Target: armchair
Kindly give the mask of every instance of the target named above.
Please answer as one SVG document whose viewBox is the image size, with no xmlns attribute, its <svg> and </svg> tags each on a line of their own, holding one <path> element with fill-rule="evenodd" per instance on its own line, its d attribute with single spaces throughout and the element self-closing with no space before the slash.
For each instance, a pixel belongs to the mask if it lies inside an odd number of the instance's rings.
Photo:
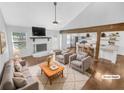
<svg viewBox="0 0 124 93">
<path fill-rule="evenodd" d="M 85 56 L 80 59 L 82 60 L 77 59 L 77 54 L 72 54 L 74 55 L 69 56 L 69 66 L 70 66 L 75 69 L 79 71 L 84 73 L 90 66 L 90 64 L 91 64 L 93 60 L 91 56 Z"/>
<path fill-rule="evenodd" d="M 69 62 L 69 57 L 72 53 L 68 51 L 65 52 L 65 51 L 58 50 L 60 51 L 56 51 L 55 54 L 55 60 L 64 64 L 68 64 Z"/>
</svg>

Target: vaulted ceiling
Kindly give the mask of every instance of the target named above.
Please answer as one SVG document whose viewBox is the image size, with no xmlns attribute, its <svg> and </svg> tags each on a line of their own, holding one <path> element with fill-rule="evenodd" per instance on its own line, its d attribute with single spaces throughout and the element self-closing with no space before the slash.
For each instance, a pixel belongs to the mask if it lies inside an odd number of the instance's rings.
<svg viewBox="0 0 124 93">
<path fill-rule="evenodd" d="M 112 24 L 117 23 L 124 22 L 124 11 L 123 13 L 124 7 L 124 2 L 91 2 L 58 2 L 57 5 L 57 20 L 59 23 L 60 24 L 56 25 L 52 23 L 54 20 L 54 7 L 53 2 L 12 2 L 0 2 L 0 8 L 3 14 L 3 16 L 7 25 L 21 26 L 28 27 L 37 26 L 46 27 L 46 29 L 54 30 L 71 29 L 76 28 L 80 28 L 94 26 L 108 24 Z"/>
<path fill-rule="evenodd" d="M 113 24 L 120 23 L 124 23 L 124 2 L 95 2 L 93 3 L 92 3 L 83 11 L 75 18 L 63 28 L 66 29 L 71 29 L 80 28 L 89 27 L 102 25 Z"/>
<path fill-rule="evenodd" d="M 46 27 L 48 29 L 54 30 L 58 30 L 62 29 L 75 18 L 83 11 L 85 10 L 90 3 L 84 2 L 73 2 L 75 3 L 67 2 L 61 2 L 57 3 L 57 20 L 59 23 L 60 24 L 56 25 L 52 23 L 54 20 L 54 6 L 52 2 L 21 2 L 10 2 L 2 3 L 1 1 L 0 6 L 0 8 L 3 14 L 3 16 L 7 25 L 21 26 L 28 27 L 37 26 Z"/>
</svg>

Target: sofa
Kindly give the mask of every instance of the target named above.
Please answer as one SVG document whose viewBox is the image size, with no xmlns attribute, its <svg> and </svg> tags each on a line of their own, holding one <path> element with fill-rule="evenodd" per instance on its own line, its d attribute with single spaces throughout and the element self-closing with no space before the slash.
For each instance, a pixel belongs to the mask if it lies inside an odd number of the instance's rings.
<svg viewBox="0 0 124 93">
<path fill-rule="evenodd" d="M 28 63 L 25 61 L 23 61 L 20 63 L 22 67 L 21 74 L 22 72 L 24 79 L 25 77 L 26 83 L 23 87 L 17 88 L 13 79 L 15 77 L 14 74 L 16 72 L 14 62 L 14 60 L 11 60 L 9 61 L 5 64 L 3 72 L 2 79 L 0 86 L 0 89 L 3 90 L 35 90 L 39 89 L 39 85 L 38 81 L 37 81 L 32 77 L 26 64 Z"/>
<path fill-rule="evenodd" d="M 73 53 L 68 50 L 57 50 L 55 53 L 55 60 L 59 62 L 64 64 L 68 64 L 69 62 L 69 56 Z"/>
<path fill-rule="evenodd" d="M 83 73 L 89 68 L 91 63 L 92 63 L 93 60 L 91 56 L 89 56 L 86 54 L 73 54 L 69 56 L 69 66 L 72 67 L 72 68 L 77 70 Z M 83 55 L 83 56 L 82 57 L 82 55 Z"/>
</svg>

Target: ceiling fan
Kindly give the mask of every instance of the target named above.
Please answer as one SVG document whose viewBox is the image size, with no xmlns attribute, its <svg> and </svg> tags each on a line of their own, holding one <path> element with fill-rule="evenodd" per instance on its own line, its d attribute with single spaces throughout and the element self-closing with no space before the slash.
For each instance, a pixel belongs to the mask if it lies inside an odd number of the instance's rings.
<svg viewBox="0 0 124 93">
<path fill-rule="evenodd" d="M 56 10 L 57 2 L 52 3 L 54 4 L 55 8 L 55 20 L 51 23 L 55 24 L 58 24 L 58 21 L 56 19 Z"/>
</svg>

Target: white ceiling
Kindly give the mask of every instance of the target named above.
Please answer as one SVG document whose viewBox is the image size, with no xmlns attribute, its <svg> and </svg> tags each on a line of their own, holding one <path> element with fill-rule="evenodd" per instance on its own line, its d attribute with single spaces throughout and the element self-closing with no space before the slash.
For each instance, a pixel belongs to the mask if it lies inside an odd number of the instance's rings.
<svg viewBox="0 0 124 93">
<path fill-rule="evenodd" d="M 27 27 L 38 26 L 46 27 L 48 29 L 55 30 L 59 30 L 66 26 L 66 25 L 79 15 L 90 3 L 84 2 L 73 2 L 75 3 L 67 2 L 59 2 L 57 5 L 57 21 L 60 23 L 57 25 L 51 23 L 54 21 L 54 6 L 52 2 L 24 2 L 18 3 L 11 2 L 2 3 L 1 1 L 0 6 L 1 10 L 3 14 L 5 21 L 8 25 L 23 26 Z"/>
<path fill-rule="evenodd" d="M 86 11 L 83 11 L 75 18 L 68 24 L 63 28 L 65 29 L 72 29 L 79 28 L 88 27 L 102 25 L 111 24 L 124 22 L 124 2 L 94 2 L 90 4 L 85 10 Z"/>
</svg>

